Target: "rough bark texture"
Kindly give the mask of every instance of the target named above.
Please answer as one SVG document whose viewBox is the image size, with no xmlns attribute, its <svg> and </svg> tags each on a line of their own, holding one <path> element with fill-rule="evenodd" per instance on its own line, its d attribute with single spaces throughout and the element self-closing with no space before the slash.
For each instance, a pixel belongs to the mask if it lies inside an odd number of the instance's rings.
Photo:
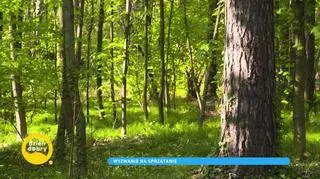
<svg viewBox="0 0 320 179">
<path fill-rule="evenodd" d="M 258 1 L 254 0 L 239 1 L 235 0 L 226 0 L 226 50 L 224 68 L 224 84 L 222 122 L 221 126 L 220 156 L 274 156 L 275 152 L 275 118 L 273 100 L 275 81 L 274 36 L 273 0 Z M 242 167 L 236 166 L 234 170 L 235 175 L 240 178 L 247 176 L 260 176 L 264 170 L 264 167 Z"/>
<path fill-rule="evenodd" d="M 160 91 L 158 103 L 159 103 L 159 119 L 160 123 L 164 124 L 164 100 L 165 82 L 165 66 L 164 47 L 165 41 L 164 32 L 165 25 L 164 22 L 164 0 L 160 0 L 160 35 L 159 40 L 160 50 L 161 68 L 161 72 L 160 87 Z"/>
<path fill-rule="evenodd" d="M 99 116 L 101 120 L 104 118 L 104 110 L 102 96 L 102 88 L 101 90 L 102 82 L 102 77 L 101 73 L 102 65 L 101 58 L 98 58 L 98 66 L 96 79 L 97 87 L 97 99 L 98 104 Z M 102 47 L 103 33 L 104 15 L 104 0 L 100 0 L 99 18 L 98 27 L 98 32 L 97 52 L 100 53 L 102 52 Z"/>
<path fill-rule="evenodd" d="M 304 5 L 305 7 L 304 1 L 294 0 L 292 3 L 292 8 L 294 15 L 294 19 L 292 27 L 292 34 L 294 45 L 292 48 L 293 55 L 292 53 L 293 60 L 295 61 L 294 86 L 294 90 L 293 113 L 294 135 L 294 139 L 296 147 L 296 151 L 298 155 L 302 158 L 305 151 L 306 146 L 305 115 L 304 96 L 306 80 L 306 65 L 305 42 L 304 17 Z"/>
</svg>

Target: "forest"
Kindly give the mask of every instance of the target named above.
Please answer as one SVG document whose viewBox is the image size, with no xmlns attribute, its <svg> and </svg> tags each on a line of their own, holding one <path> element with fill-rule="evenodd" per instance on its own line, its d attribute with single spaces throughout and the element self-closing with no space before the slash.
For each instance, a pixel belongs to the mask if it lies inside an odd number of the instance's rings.
<svg viewBox="0 0 320 179">
<path fill-rule="evenodd" d="M 0 178 L 174 178 L 178 179 L 241 178 L 320 178 L 320 1 L 315 0 L 101 0 L 0 0 Z M 183 166 L 112 166 L 107 163 L 109 157 L 289 157 L 290 166 L 221 166 L 205 165 Z M 40 165 L 33 165 L 24 159 L 23 142 L 32 134 L 41 134 L 51 137 L 54 152 L 48 161 Z"/>
</svg>

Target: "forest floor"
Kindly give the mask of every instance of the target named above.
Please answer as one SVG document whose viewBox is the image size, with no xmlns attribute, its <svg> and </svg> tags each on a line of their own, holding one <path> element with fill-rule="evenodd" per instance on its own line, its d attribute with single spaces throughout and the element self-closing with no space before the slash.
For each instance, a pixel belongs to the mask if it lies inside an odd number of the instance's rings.
<svg viewBox="0 0 320 179">
<path fill-rule="evenodd" d="M 198 131 L 197 121 L 199 112 L 196 106 L 184 99 L 177 100 L 177 108 L 170 111 L 166 118 L 165 125 L 160 125 L 157 121 L 158 117 L 156 104 L 150 107 L 150 120 L 146 122 L 143 119 L 143 113 L 139 105 L 133 104 L 128 104 L 128 134 L 126 138 L 121 138 L 120 133 L 120 128 L 112 129 L 113 122 L 110 115 L 106 115 L 106 120 L 99 120 L 97 110 L 91 109 L 91 116 L 92 123 L 89 123 L 87 129 L 88 151 L 88 178 L 135 178 L 139 179 L 144 178 L 174 179 L 197 178 L 200 166 L 108 166 L 106 161 L 108 157 L 155 157 L 159 156 L 186 157 L 198 157 L 215 156 L 216 151 L 219 138 L 219 127 L 220 123 L 219 116 L 209 116 L 205 123 L 203 130 Z M 311 114 L 311 118 L 307 126 L 307 157 L 305 161 L 296 160 L 294 153 L 294 146 L 292 142 L 291 112 L 283 113 L 280 132 L 281 138 L 278 156 L 288 156 L 292 162 L 290 166 L 276 168 L 270 175 L 274 178 L 320 178 L 320 124 L 317 120 L 315 114 Z M 16 136 L 14 128 L 9 123 L 0 119 L 0 178 L 67 178 L 67 162 L 64 164 L 46 164 L 39 166 L 34 166 L 29 164 L 22 158 L 21 151 L 21 143 L 15 142 Z M 53 114 L 44 111 L 36 113 L 31 124 L 28 120 L 28 133 L 41 133 L 49 135 L 53 139 L 55 138 L 57 126 L 53 119 Z M 213 169 L 210 176 L 221 175 L 222 167 Z M 106 106 L 106 114 L 111 114 L 111 107 Z M 201 171 L 206 172 L 206 166 Z M 48 116 L 48 121 L 43 120 Z"/>
</svg>

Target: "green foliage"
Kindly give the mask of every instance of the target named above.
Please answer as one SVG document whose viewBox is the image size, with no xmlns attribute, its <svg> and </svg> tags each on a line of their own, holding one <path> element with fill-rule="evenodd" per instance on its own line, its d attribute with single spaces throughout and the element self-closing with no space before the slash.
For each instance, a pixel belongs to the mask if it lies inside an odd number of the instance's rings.
<svg viewBox="0 0 320 179">
<path fill-rule="evenodd" d="M 170 48 L 167 65 L 171 97 L 173 92 L 173 74 L 176 74 L 176 91 L 177 101 L 176 108 L 169 111 L 164 125 L 158 124 L 158 111 L 157 104 L 149 98 L 149 121 L 145 122 L 142 107 L 144 38 L 144 23 L 145 13 L 142 0 L 132 2 L 132 6 L 129 68 L 127 77 L 128 87 L 128 137 L 120 138 L 120 102 L 124 33 L 124 20 L 125 6 L 124 1 L 114 0 L 113 10 L 110 6 L 111 0 L 105 0 L 105 14 L 103 34 L 103 48 L 101 53 L 97 53 L 97 42 L 98 0 L 92 0 L 95 7 L 91 8 L 91 0 L 86 0 L 83 37 L 82 42 L 82 62 L 79 87 L 83 104 L 87 82 L 87 74 L 89 74 L 90 122 L 87 127 L 89 174 L 89 178 L 94 178 L 108 176 L 112 178 L 189 178 L 198 167 L 112 167 L 106 165 L 106 158 L 110 156 L 207 156 L 215 153 L 219 138 L 219 120 L 215 117 L 209 117 L 202 131 L 197 131 L 198 106 L 185 99 L 187 82 L 186 71 L 190 67 L 182 0 L 175 0 L 171 27 Z M 62 65 L 61 2 L 54 0 L 43 0 L 45 9 L 40 16 L 36 14 L 35 0 L 0 0 L 0 10 L 5 15 L 0 23 L 4 25 L 0 44 L 0 177 L 37 178 L 67 178 L 67 163 L 60 165 L 54 163 L 51 167 L 47 164 L 39 167 L 28 165 L 20 155 L 20 144 L 16 142 L 16 134 L 9 120 L 14 111 L 10 75 L 19 71 L 23 88 L 23 97 L 27 113 L 28 133 L 44 133 L 54 139 L 58 128 L 54 121 L 54 110 L 53 99 L 56 92 L 59 111 L 60 107 L 61 77 Z M 282 178 L 319 178 L 319 128 L 318 115 L 313 113 L 307 126 L 307 145 L 308 155 L 306 161 L 296 161 L 293 151 L 292 117 L 293 75 L 294 64 L 290 55 L 292 45 L 290 31 L 294 19 L 289 0 L 276 0 L 275 6 L 276 93 L 275 100 L 279 141 L 279 156 L 290 156 L 294 161 L 290 167 L 280 168 L 269 174 Z M 217 38 L 213 41 L 208 38 L 208 32 L 213 29 L 209 22 L 209 17 L 218 15 L 218 7 L 212 14 L 208 14 L 208 1 L 187 0 L 187 15 L 189 26 L 189 37 L 193 52 L 195 73 L 203 88 L 203 76 L 209 63 L 213 60 L 217 66 L 217 74 L 214 81 L 218 83 L 217 95 L 218 94 L 216 113 L 221 111 L 220 100 L 223 94 L 224 44 L 224 11 L 221 12 Z M 160 23 L 158 1 L 151 1 L 149 13 L 151 17 L 149 51 L 149 72 L 154 78 L 149 77 L 148 91 L 153 86 L 159 89 L 160 75 L 159 34 Z M 106 116 L 106 120 L 99 120 L 96 101 L 96 78 L 98 65 L 102 66 L 103 83 L 102 88 Z M 110 94 L 111 64 L 110 48 L 114 48 L 114 71 L 117 115 L 116 129 L 112 129 L 113 124 Z M 10 46 L 13 41 L 11 26 L 13 22 L 18 24 L 18 32 L 22 32 L 22 38 L 16 39 L 22 43 L 22 49 L 13 51 Z M 230 175 L 222 168 L 209 169 L 205 167 L 198 172 L 207 175 L 220 175 L 224 177 Z M 165 0 L 165 34 L 167 39 L 170 9 L 170 0 Z M 89 42 L 87 38 L 91 18 L 93 18 L 93 30 L 91 36 L 91 52 L 87 59 L 87 53 Z M 320 38 L 320 26 L 318 22 L 314 27 L 309 27 L 316 38 L 317 45 Z M 110 42 L 109 30 L 111 22 L 114 22 L 114 43 Z M 13 21 L 11 15 L 23 15 L 23 22 Z M 168 45 L 166 40 L 165 55 L 167 55 Z M 85 67 L 90 59 L 89 70 Z M 318 92 L 316 96 L 318 102 L 320 97 Z M 91 17 L 91 9 L 95 13 Z M 114 9 L 114 15 L 109 15 Z M 319 111 L 315 106 L 314 111 Z"/>
</svg>

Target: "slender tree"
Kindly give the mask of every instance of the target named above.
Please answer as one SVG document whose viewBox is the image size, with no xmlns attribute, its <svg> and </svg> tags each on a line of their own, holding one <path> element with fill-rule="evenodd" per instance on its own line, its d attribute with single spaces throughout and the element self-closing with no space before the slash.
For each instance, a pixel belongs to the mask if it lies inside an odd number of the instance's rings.
<svg viewBox="0 0 320 179">
<path fill-rule="evenodd" d="M 160 34 L 159 39 L 160 51 L 161 67 L 161 71 L 160 88 L 160 92 L 158 101 L 159 109 L 159 119 L 160 123 L 164 124 L 164 100 L 165 82 L 165 66 L 164 47 L 165 43 L 164 30 L 165 26 L 164 21 L 164 0 L 160 0 Z"/>
<path fill-rule="evenodd" d="M 275 116 L 273 102 L 275 82 L 274 33 L 273 6 L 273 0 L 260 1 L 250 0 L 243 1 L 231 0 L 227 0 L 225 4 L 226 6 L 226 48 L 224 67 L 224 83 L 221 131 L 220 148 L 220 156 L 255 156 L 266 157 L 275 155 Z M 233 171 L 236 177 L 243 178 L 246 176 L 254 177 L 263 175 L 266 167 L 260 166 L 255 167 L 239 166 L 235 166 Z"/>
<path fill-rule="evenodd" d="M 79 93 L 78 80 L 79 79 L 78 74 L 74 74 L 76 75 L 74 78 L 76 86 L 75 87 L 75 95 L 76 97 L 74 101 L 75 105 L 76 105 L 75 108 L 78 112 L 78 114 L 74 114 L 75 121 L 76 127 L 76 134 L 77 144 L 76 157 L 77 170 L 76 175 L 77 177 L 84 176 L 85 176 L 87 168 L 86 159 L 86 121 L 83 113 L 81 107 L 80 97 Z M 85 1 L 83 0 L 76 0 L 76 3 L 75 3 L 78 14 L 78 22 L 76 26 L 77 39 L 76 43 L 75 60 L 75 73 L 79 73 L 80 71 L 80 66 L 82 59 L 81 60 L 82 54 L 82 39 L 83 25 L 84 11 Z"/>
<path fill-rule="evenodd" d="M 21 38 L 22 40 L 22 33 L 20 29 L 23 18 L 22 15 L 22 10 L 18 10 L 18 15 L 14 14 L 11 17 L 11 33 L 14 40 L 12 41 L 11 46 L 11 59 L 17 62 L 18 64 L 17 70 L 16 70 L 15 74 L 11 74 L 12 88 L 12 92 L 14 100 L 15 111 L 16 121 L 16 126 L 18 134 L 17 135 L 17 140 L 19 141 L 23 138 L 27 136 L 27 130 L 26 115 L 25 106 L 23 100 L 23 87 L 21 84 L 20 73 L 21 75 L 21 69 L 19 61 L 19 56 L 18 54 L 22 47 Z"/>
<path fill-rule="evenodd" d="M 3 19 L 3 12 L 0 11 L 0 40 L 2 40 L 3 26 L 3 21 L 2 23 Z"/>
<path fill-rule="evenodd" d="M 111 67 L 110 71 L 111 75 L 110 80 L 110 90 L 111 94 L 112 108 L 112 114 L 114 123 L 113 128 L 115 128 L 115 126 L 117 118 L 116 106 L 115 93 L 114 84 L 115 86 L 114 69 L 114 49 L 113 45 L 114 41 L 114 24 L 113 19 L 112 19 L 110 23 L 110 41 L 112 45 L 112 46 L 110 49 L 111 63 Z M 113 0 L 111 2 L 111 17 L 113 18 L 114 12 L 113 6 L 114 2 Z"/>
<path fill-rule="evenodd" d="M 97 94 L 98 104 L 99 116 L 101 120 L 104 118 L 104 110 L 102 96 L 102 88 L 101 90 L 102 84 L 102 76 L 101 74 L 102 64 L 100 56 L 98 59 L 97 76 L 96 75 L 97 86 Z M 98 28 L 97 47 L 97 51 L 99 55 L 102 51 L 103 32 L 104 18 L 104 0 L 100 0 L 99 17 Z"/>
<path fill-rule="evenodd" d="M 57 125 L 58 121 L 58 103 L 57 105 L 58 97 L 58 88 L 55 88 L 54 91 L 54 116 L 55 122 Z M 58 80 L 58 72 L 57 61 L 57 57 L 58 51 L 57 53 L 58 48 L 57 50 L 58 46 L 57 43 L 54 43 L 54 48 L 53 52 L 54 56 L 53 58 L 55 59 L 53 60 L 54 66 L 55 76 Z M 54 30 L 55 32 L 58 28 L 57 18 L 54 18 Z M 58 7 L 56 4 L 53 8 L 54 12 L 54 16 L 56 16 L 58 11 Z M 58 82 L 59 84 L 59 81 Z"/>
<path fill-rule="evenodd" d="M 210 58 L 210 62 L 207 70 L 205 76 L 204 86 L 203 91 L 203 95 L 201 101 L 201 107 L 199 121 L 199 127 L 202 128 L 205 117 L 205 114 L 207 106 L 207 99 L 212 98 L 212 94 L 216 94 L 216 90 L 215 92 L 216 87 L 217 86 L 213 87 L 212 83 L 214 83 L 217 85 L 214 79 L 217 69 L 216 61 L 214 60 L 215 56 L 215 52 L 214 52 L 212 43 L 215 41 L 217 34 L 220 17 L 221 5 L 218 6 L 218 14 L 215 21 L 212 19 L 214 10 L 217 6 L 218 1 L 214 0 L 209 3 L 209 20 L 210 18 L 209 33 L 208 37 L 209 45 L 211 42 L 211 50 L 212 50 Z"/>
<path fill-rule="evenodd" d="M 122 107 L 122 116 L 121 120 L 122 124 L 122 136 L 125 136 L 127 133 L 127 127 L 126 129 L 127 123 L 127 76 L 128 66 L 129 56 L 130 30 L 130 22 L 131 6 L 131 2 L 130 0 L 126 0 L 126 4 L 125 23 L 125 30 L 124 34 L 125 36 L 124 51 L 123 60 L 122 87 L 121 99 Z"/>
<path fill-rule="evenodd" d="M 200 111 L 202 109 L 198 86 L 197 81 L 195 76 L 194 63 L 194 58 L 193 49 L 190 38 L 189 31 L 189 24 L 187 12 L 187 0 L 184 0 L 183 3 L 184 21 L 185 30 L 186 46 L 188 50 L 189 60 L 189 67 L 187 70 L 187 81 L 188 87 L 187 96 L 192 99 L 192 98 L 197 99 Z"/>
<path fill-rule="evenodd" d="M 170 89 L 169 82 L 169 75 L 168 70 L 169 62 L 169 58 L 171 51 L 170 42 L 171 30 L 173 14 L 174 2 L 174 0 L 171 0 L 170 3 L 170 12 L 168 24 L 167 45 L 166 58 L 165 62 L 166 66 L 165 71 L 165 104 L 167 108 L 167 112 L 169 111 L 170 107 L 170 92 L 169 87 Z"/>
<path fill-rule="evenodd" d="M 87 50 L 87 62 L 86 67 L 87 71 L 86 82 L 86 119 L 87 123 L 89 123 L 90 119 L 90 109 L 89 111 L 90 103 L 89 99 L 90 95 L 89 93 L 90 83 L 90 75 L 91 57 L 90 59 L 91 53 L 92 35 L 93 28 L 94 22 L 94 0 L 91 0 L 91 9 L 90 20 L 88 28 L 87 41 L 88 41 Z"/>
<path fill-rule="evenodd" d="M 148 120 L 148 95 L 147 97 L 148 91 L 148 70 L 149 52 L 149 27 L 151 19 L 150 20 L 149 9 L 149 0 L 144 0 L 145 4 L 144 3 L 145 9 L 145 15 L 144 34 L 144 43 L 145 41 L 144 48 L 144 79 L 143 98 L 143 104 L 144 114 L 145 120 Z"/>
<path fill-rule="evenodd" d="M 295 63 L 294 84 L 294 91 L 293 112 L 294 134 L 294 140 L 296 147 L 296 151 L 298 155 L 302 158 L 304 153 L 306 149 L 305 112 L 304 100 L 304 96 L 306 81 L 306 57 L 305 48 L 306 44 L 305 37 L 305 32 L 304 11 L 305 5 L 304 1 L 294 0 L 292 3 L 292 8 L 294 16 L 292 27 L 292 37 L 293 39 L 292 56 Z"/>
<path fill-rule="evenodd" d="M 316 3 L 315 0 L 307 0 L 306 3 L 305 13 L 306 15 L 306 60 L 307 65 L 306 66 L 306 70 L 307 74 L 306 81 L 305 99 L 307 103 L 306 116 L 307 121 L 309 118 L 309 114 L 311 110 L 314 105 L 315 97 L 315 76 L 316 72 L 315 65 L 315 37 L 313 33 L 311 32 L 313 27 L 315 26 L 315 7 Z"/>
</svg>

